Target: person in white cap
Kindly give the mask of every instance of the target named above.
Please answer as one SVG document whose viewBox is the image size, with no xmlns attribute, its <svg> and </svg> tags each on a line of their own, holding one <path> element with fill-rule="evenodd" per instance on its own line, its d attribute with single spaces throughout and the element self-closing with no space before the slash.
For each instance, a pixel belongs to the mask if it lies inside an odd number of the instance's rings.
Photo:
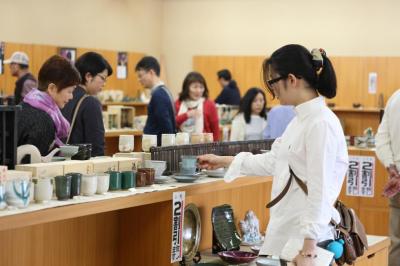
<svg viewBox="0 0 400 266">
<path fill-rule="evenodd" d="M 15 104 L 19 104 L 23 100 L 24 96 L 30 92 L 33 88 L 37 88 L 37 81 L 35 77 L 29 72 L 29 59 L 26 53 L 18 51 L 14 52 L 10 58 L 4 61 L 5 64 L 10 64 L 10 68 L 12 76 L 17 77 L 16 85 L 14 92 Z"/>
</svg>

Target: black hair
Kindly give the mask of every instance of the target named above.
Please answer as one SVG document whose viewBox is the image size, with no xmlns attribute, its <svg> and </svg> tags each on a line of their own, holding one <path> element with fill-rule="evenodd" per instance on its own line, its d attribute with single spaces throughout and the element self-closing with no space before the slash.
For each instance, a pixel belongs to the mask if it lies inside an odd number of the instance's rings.
<svg viewBox="0 0 400 266">
<path fill-rule="evenodd" d="M 80 74 L 82 79 L 80 83 L 84 85 L 87 82 L 86 77 L 86 73 L 90 73 L 93 77 L 107 69 L 108 73 L 108 76 L 112 75 L 113 71 L 112 67 L 110 65 L 106 59 L 101 55 L 95 52 L 87 52 L 79 57 L 75 62 L 75 66 L 78 70 Z"/>
<path fill-rule="evenodd" d="M 271 57 L 264 60 L 263 65 L 263 74 L 264 82 L 271 94 L 275 96 L 273 92 L 267 85 L 270 71 L 277 73 L 281 77 L 286 77 L 290 74 L 292 74 L 298 78 L 301 78 L 305 80 L 311 88 L 315 89 L 318 93 L 328 98 L 334 98 L 336 95 L 336 90 L 337 86 L 336 75 L 332 63 L 326 55 L 324 51 L 321 51 L 322 61 L 313 59 L 313 55 L 303 46 L 295 44 L 291 44 L 282 47 L 274 52 Z"/>
<path fill-rule="evenodd" d="M 145 56 L 138 62 L 135 68 L 135 71 L 143 70 L 148 71 L 153 70 L 158 77 L 160 76 L 160 65 L 156 58 L 155 58 L 151 56 Z"/>
<path fill-rule="evenodd" d="M 204 91 L 203 96 L 204 98 L 208 98 L 208 93 L 209 93 L 207 85 L 205 80 L 203 76 L 198 72 L 189 72 L 183 81 L 182 90 L 179 96 L 179 101 L 183 101 L 189 98 L 189 89 L 191 84 L 197 82 L 198 82 L 203 85 L 205 90 Z"/>
<path fill-rule="evenodd" d="M 253 102 L 257 95 L 261 93 L 264 99 L 265 104 L 262 110 L 259 115 L 265 119 L 266 119 L 266 106 L 267 102 L 266 100 L 266 96 L 263 90 L 259 88 L 255 87 L 249 89 L 241 100 L 240 106 L 239 113 L 242 113 L 247 124 L 249 124 L 251 120 L 251 116 L 252 112 L 251 107 Z"/>
<path fill-rule="evenodd" d="M 231 81 L 232 77 L 231 72 L 227 69 L 223 69 L 217 72 L 218 79 L 222 79 L 221 78 L 227 81 Z"/>
</svg>

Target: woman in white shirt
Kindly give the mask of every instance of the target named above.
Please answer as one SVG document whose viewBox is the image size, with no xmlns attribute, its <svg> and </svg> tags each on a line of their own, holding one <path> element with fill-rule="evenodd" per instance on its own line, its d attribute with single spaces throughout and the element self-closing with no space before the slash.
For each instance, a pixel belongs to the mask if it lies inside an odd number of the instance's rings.
<svg viewBox="0 0 400 266">
<path fill-rule="evenodd" d="M 265 93 L 261 89 L 257 88 L 250 88 L 242 99 L 239 112 L 232 122 L 231 130 L 230 141 L 255 140 L 259 140 L 263 139 L 263 132 L 266 126 L 266 100 Z"/>
<path fill-rule="evenodd" d="M 270 211 L 270 218 L 267 230 L 263 249 L 270 255 L 280 255 L 283 247 L 290 238 L 301 239 L 303 247 L 295 259 L 296 266 L 315 265 L 313 258 L 316 252 L 317 243 L 335 238 L 329 220 L 334 219 L 337 223 L 340 219 L 339 214 L 333 206 L 340 192 L 348 164 L 348 157 L 346 144 L 342 128 L 338 119 L 332 111 L 326 106 L 324 97 L 333 98 L 336 94 L 336 77 L 332 64 L 322 49 L 314 49 L 311 53 L 301 45 L 287 45 L 274 52 L 263 64 L 263 74 L 266 85 L 271 93 L 278 98 L 281 104 L 295 106 L 296 117 L 292 120 L 281 137 L 276 139 L 272 146 L 271 151 L 265 154 L 255 155 L 248 153 L 240 153 L 234 157 L 228 157 L 212 155 L 199 156 L 199 164 L 201 168 L 212 169 L 223 167 L 229 167 L 224 179 L 229 182 L 239 176 L 252 175 L 265 176 L 270 175 L 274 176 L 271 199 L 275 199 L 283 190 L 291 177 L 289 166 L 298 177 L 307 185 L 308 191 L 307 196 L 297 183 L 293 181 L 287 193 Z"/>
</svg>

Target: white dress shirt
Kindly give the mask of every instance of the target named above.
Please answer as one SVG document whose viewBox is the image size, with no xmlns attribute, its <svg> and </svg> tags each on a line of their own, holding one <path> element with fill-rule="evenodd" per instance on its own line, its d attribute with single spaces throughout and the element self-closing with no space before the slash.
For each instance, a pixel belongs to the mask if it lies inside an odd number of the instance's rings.
<svg viewBox="0 0 400 266">
<path fill-rule="evenodd" d="M 271 151 L 265 154 L 255 155 L 248 153 L 241 153 L 236 156 L 225 176 L 227 183 L 240 176 L 249 175 L 265 176 L 270 175 L 274 176 L 271 199 L 275 198 L 283 189 L 289 180 L 289 164 L 298 177 L 306 183 L 308 188 L 308 196 L 301 190 L 297 183 L 293 181 L 289 191 L 280 202 L 270 209 L 270 219 L 267 229 L 263 250 L 269 255 L 279 255 L 289 238 L 297 238 L 301 239 L 308 238 L 322 241 L 333 238 L 333 232 L 329 223 L 332 218 L 336 221 L 340 221 L 339 214 L 333 206 L 339 195 L 348 165 L 348 157 L 347 148 L 341 124 L 335 115 L 325 104 L 324 97 L 318 97 L 295 107 L 296 116 L 290 123 L 281 138 L 276 139 L 272 146 Z"/>
<path fill-rule="evenodd" d="M 387 167 L 391 164 L 395 164 L 400 171 L 400 90 L 397 90 L 389 99 L 387 103 L 383 117 L 377 133 L 375 137 L 376 149 L 376 154 L 380 161 Z"/>
</svg>

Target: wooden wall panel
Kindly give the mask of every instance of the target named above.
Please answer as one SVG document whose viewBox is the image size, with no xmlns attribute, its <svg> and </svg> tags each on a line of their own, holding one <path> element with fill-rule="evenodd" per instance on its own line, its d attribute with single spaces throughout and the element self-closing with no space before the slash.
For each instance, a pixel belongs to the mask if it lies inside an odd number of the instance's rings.
<svg viewBox="0 0 400 266">
<path fill-rule="evenodd" d="M 400 69 L 400 57 L 353 57 L 331 57 L 331 59 L 336 71 L 338 85 L 338 89 L 336 98 L 327 101 L 342 107 L 351 107 L 353 103 L 360 103 L 367 107 L 378 107 L 378 100 L 381 93 L 383 94 L 385 103 L 390 96 L 396 89 L 400 88 L 400 75 L 398 75 L 398 69 Z M 193 56 L 193 68 L 197 71 L 201 72 L 205 77 L 209 86 L 211 98 L 214 98 L 219 94 L 220 88 L 217 82 L 216 72 L 223 68 L 227 68 L 231 70 L 234 79 L 237 80 L 242 95 L 252 86 L 262 86 L 261 72 L 262 62 L 265 56 Z M 368 74 L 375 71 L 378 75 L 377 84 L 377 94 L 368 94 Z M 267 105 L 272 106 L 279 102 L 273 101 L 269 97 Z"/>
</svg>

